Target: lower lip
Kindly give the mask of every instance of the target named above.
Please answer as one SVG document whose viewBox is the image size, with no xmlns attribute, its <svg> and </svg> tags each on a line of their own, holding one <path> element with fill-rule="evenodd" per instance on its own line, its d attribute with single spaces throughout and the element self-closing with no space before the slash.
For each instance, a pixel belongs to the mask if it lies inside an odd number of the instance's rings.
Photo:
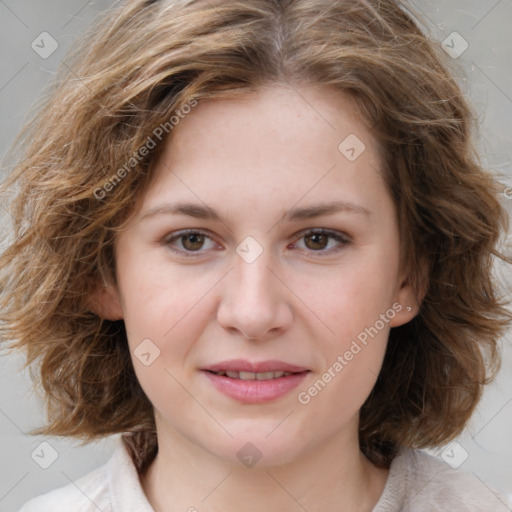
<svg viewBox="0 0 512 512">
<path fill-rule="evenodd" d="M 307 371 L 273 379 L 263 380 L 249 380 L 235 379 L 225 376 L 221 376 L 208 371 L 203 371 L 217 389 L 226 395 L 243 403 L 265 403 L 276 399 L 284 395 L 299 385 L 299 384 L 309 372 Z"/>
</svg>

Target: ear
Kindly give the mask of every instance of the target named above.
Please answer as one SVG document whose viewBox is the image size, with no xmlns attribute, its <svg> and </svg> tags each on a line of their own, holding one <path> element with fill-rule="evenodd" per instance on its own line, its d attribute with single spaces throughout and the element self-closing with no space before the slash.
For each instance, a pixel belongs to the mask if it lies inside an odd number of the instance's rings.
<svg viewBox="0 0 512 512">
<path fill-rule="evenodd" d="M 112 320 L 118 320 L 123 319 L 123 311 L 118 288 L 113 283 L 100 283 L 93 292 L 89 300 L 89 309 L 103 319 Z"/>
<path fill-rule="evenodd" d="M 428 273 L 425 261 L 422 265 L 422 279 L 420 289 L 416 292 L 410 281 L 409 276 L 402 276 L 400 282 L 400 286 L 395 297 L 395 304 L 398 303 L 401 307 L 394 308 L 397 313 L 393 319 L 389 322 L 391 327 L 397 327 L 405 324 L 412 320 L 419 312 L 421 304 L 428 290 Z"/>
</svg>

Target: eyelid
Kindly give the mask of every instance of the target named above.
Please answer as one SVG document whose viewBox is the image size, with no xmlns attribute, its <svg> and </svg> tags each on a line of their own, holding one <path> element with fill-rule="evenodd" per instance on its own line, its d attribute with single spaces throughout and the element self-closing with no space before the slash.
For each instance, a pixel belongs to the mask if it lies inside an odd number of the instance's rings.
<svg viewBox="0 0 512 512">
<path fill-rule="evenodd" d="M 204 236 L 215 242 L 215 240 L 212 236 L 209 231 L 199 228 L 187 228 L 189 229 L 180 230 L 170 233 L 162 239 L 161 243 L 168 248 L 173 252 L 185 257 L 197 257 L 205 252 L 201 250 L 197 251 L 188 251 L 174 248 L 171 244 L 171 241 L 176 240 L 191 234 L 199 234 Z"/>
<path fill-rule="evenodd" d="M 322 234 L 330 238 L 337 240 L 340 245 L 337 247 L 326 250 L 315 251 L 311 250 L 307 251 L 307 257 L 326 257 L 334 253 L 338 253 L 346 246 L 352 244 L 352 238 L 344 232 L 339 231 L 326 228 L 307 228 L 293 235 L 295 240 L 294 244 L 308 234 Z"/>
<path fill-rule="evenodd" d="M 309 257 L 320 257 L 329 255 L 340 251 L 343 247 L 352 243 L 352 239 L 347 233 L 325 228 L 320 228 L 307 228 L 298 232 L 293 235 L 294 244 L 308 234 L 322 234 L 330 238 L 337 240 L 341 247 L 333 248 L 326 250 L 321 250 L 317 251 L 311 250 L 307 251 Z M 189 229 L 180 230 L 170 233 L 163 238 L 161 243 L 173 252 L 186 257 L 199 257 L 207 251 L 200 250 L 196 251 L 189 251 L 173 248 L 170 241 L 177 240 L 191 234 L 200 234 L 217 243 L 215 239 L 208 230 L 200 228 L 187 228 Z"/>
<path fill-rule="evenodd" d="M 325 234 L 333 237 L 334 238 L 339 237 L 339 238 L 347 241 L 351 241 L 351 237 L 346 233 L 342 231 L 331 229 L 319 227 L 314 227 L 312 228 L 307 228 L 300 231 L 295 234 L 293 238 L 299 238 L 307 234 Z"/>
</svg>

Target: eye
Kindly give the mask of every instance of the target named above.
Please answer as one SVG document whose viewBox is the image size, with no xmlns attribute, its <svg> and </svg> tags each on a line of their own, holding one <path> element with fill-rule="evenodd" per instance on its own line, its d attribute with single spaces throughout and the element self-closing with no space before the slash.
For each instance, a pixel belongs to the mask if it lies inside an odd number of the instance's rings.
<svg viewBox="0 0 512 512">
<path fill-rule="evenodd" d="M 299 240 L 304 240 L 305 244 L 306 250 L 318 253 L 321 253 L 318 255 L 328 254 L 339 251 L 342 248 L 350 243 L 350 240 L 348 236 L 337 232 L 328 230 L 321 228 L 317 228 L 301 232 Z M 333 243 L 329 244 L 329 240 L 331 240 L 339 244 Z"/>
<path fill-rule="evenodd" d="M 213 241 L 207 233 L 201 230 L 193 229 L 195 230 L 187 230 L 179 232 L 170 237 L 166 237 L 162 243 L 171 249 L 171 250 L 187 257 L 196 255 L 192 253 L 197 253 L 206 252 L 201 250 L 205 245 L 205 243 L 208 239 L 213 245 Z M 175 242 L 177 241 L 180 247 L 176 249 Z"/>
<path fill-rule="evenodd" d="M 215 243 L 206 231 L 198 229 L 190 229 L 175 233 L 165 238 L 162 243 L 172 251 L 186 257 L 195 257 L 215 247 Z M 320 228 L 315 228 L 300 232 L 298 240 L 305 240 L 305 250 L 309 252 L 316 253 L 314 256 L 320 256 L 338 251 L 350 243 L 350 238 L 344 234 Z M 298 247 L 296 241 L 292 246 L 292 248 Z M 334 244 L 329 242 L 334 240 Z"/>
</svg>

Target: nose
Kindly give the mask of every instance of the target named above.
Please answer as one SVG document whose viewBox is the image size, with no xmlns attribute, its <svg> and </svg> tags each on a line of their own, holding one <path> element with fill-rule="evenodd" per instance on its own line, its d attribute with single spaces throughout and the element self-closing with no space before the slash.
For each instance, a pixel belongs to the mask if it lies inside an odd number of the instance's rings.
<svg viewBox="0 0 512 512">
<path fill-rule="evenodd" d="M 234 333 L 238 333 L 252 340 L 262 340 L 282 334 L 291 324 L 293 317 L 290 300 L 292 293 L 283 283 L 278 276 L 267 250 L 263 252 L 254 262 L 248 263 L 242 258 L 236 255 L 233 269 L 223 281 L 220 303 L 217 312 L 217 322 L 225 329 Z"/>
</svg>

